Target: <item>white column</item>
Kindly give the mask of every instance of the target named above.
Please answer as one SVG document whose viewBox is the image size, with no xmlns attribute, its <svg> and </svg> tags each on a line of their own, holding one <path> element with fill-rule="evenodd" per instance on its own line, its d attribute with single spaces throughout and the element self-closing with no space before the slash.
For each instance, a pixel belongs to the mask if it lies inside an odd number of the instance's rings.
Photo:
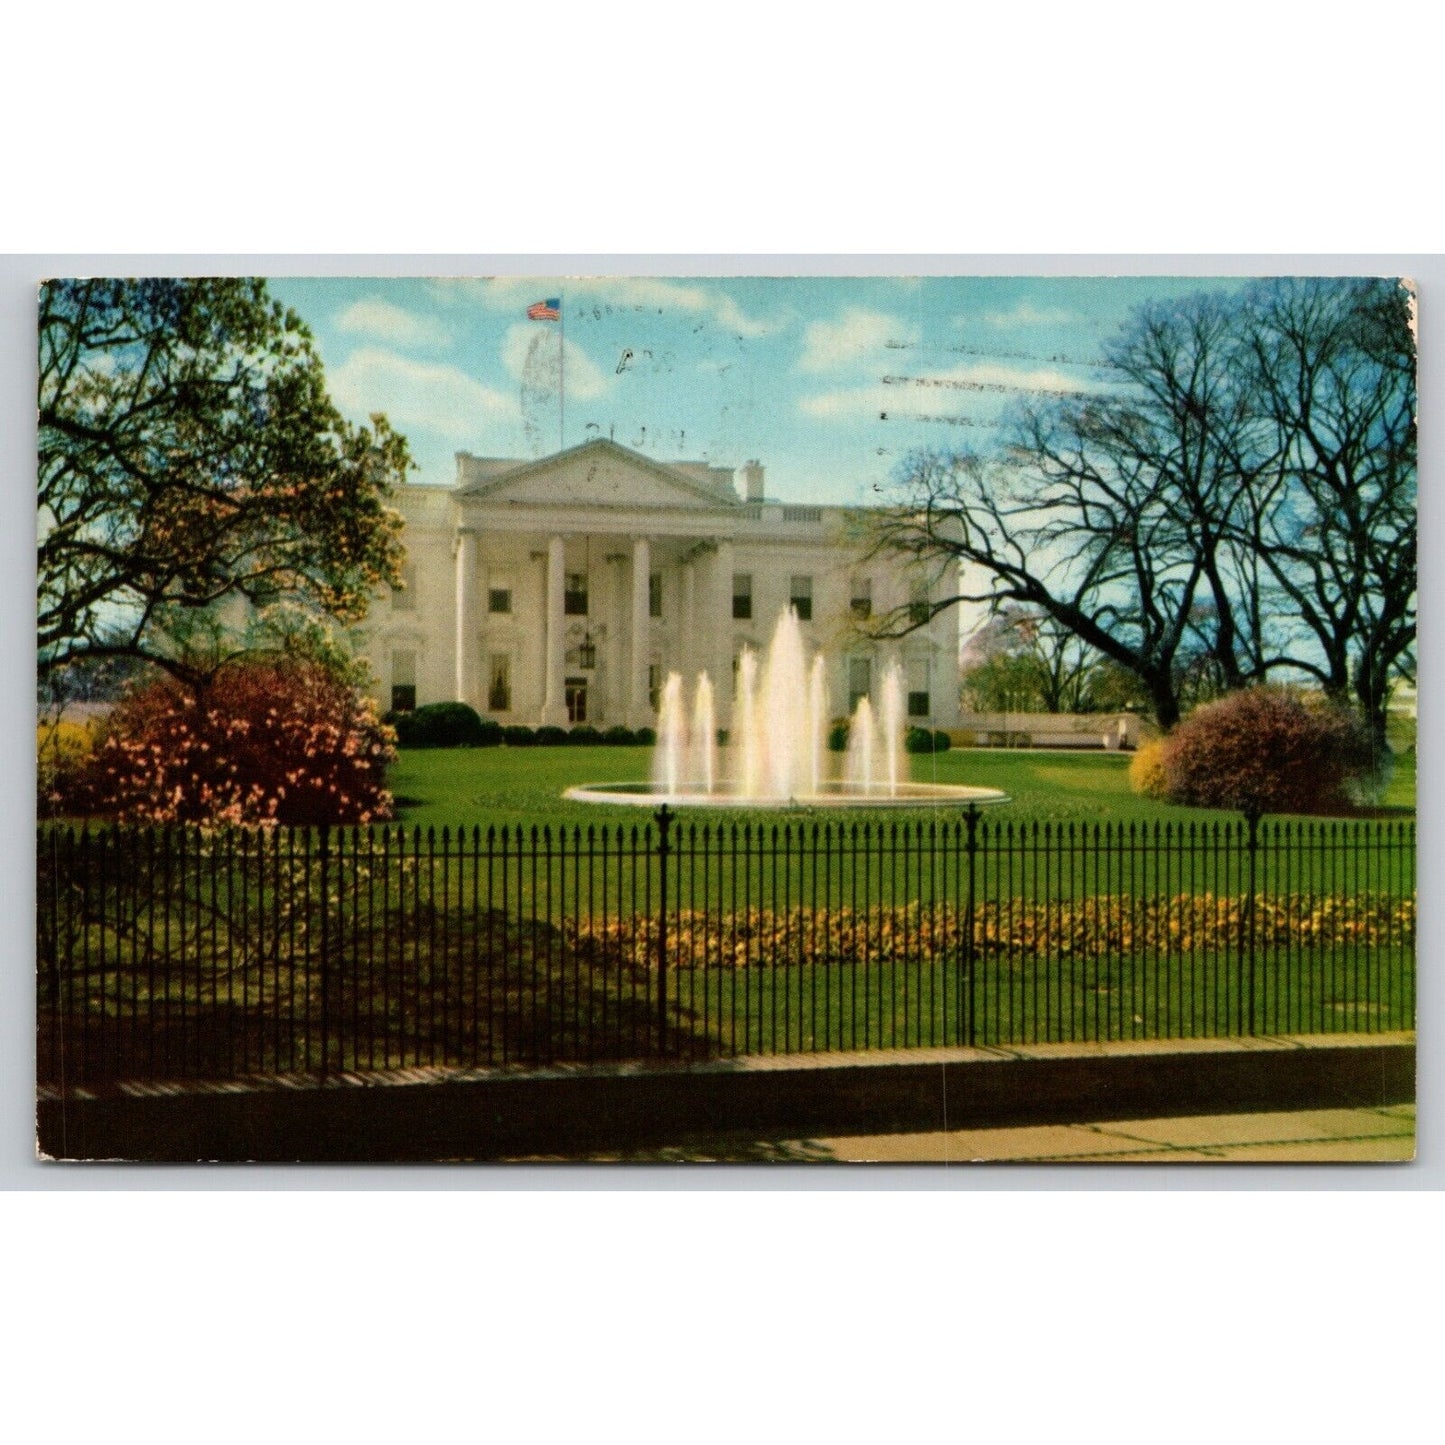
<svg viewBox="0 0 1445 1445">
<path fill-rule="evenodd" d="M 731 712 L 733 700 L 732 641 L 734 626 L 732 615 L 732 591 L 735 557 L 733 543 L 719 540 L 713 560 L 713 582 L 708 615 L 701 630 L 702 634 L 713 639 L 711 647 L 711 668 L 716 710 L 720 726 L 731 726 Z"/>
<path fill-rule="evenodd" d="M 609 585 L 608 606 L 606 715 L 609 724 L 625 725 L 630 706 L 628 639 L 630 611 L 626 571 L 627 556 L 623 553 L 615 552 L 607 555 Z"/>
<path fill-rule="evenodd" d="M 649 614 L 650 543 L 647 537 L 638 537 L 633 543 L 632 564 L 632 601 L 628 725 L 634 728 L 653 725 L 654 719 L 648 696 L 648 666 L 650 651 L 648 640 Z"/>
<path fill-rule="evenodd" d="M 469 529 L 460 529 L 456 554 L 455 623 L 455 695 L 457 700 L 476 705 L 476 661 L 477 647 L 475 609 L 475 594 L 478 544 L 476 533 Z"/>
<path fill-rule="evenodd" d="M 547 558 L 546 607 L 545 688 L 541 724 L 565 726 L 567 722 L 565 695 L 565 645 L 564 631 L 565 545 L 561 535 L 550 538 Z"/>
<path fill-rule="evenodd" d="M 708 665 L 699 662 L 696 642 L 698 633 L 696 609 L 697 589 L 697 568 L 695 562 L 689 561 L 683 566 L 682 576 L 680 616 L 678 620 L 678 666 L 684 677 L 688 694 L 691 695 L 694 676 Z"/>
</svg>

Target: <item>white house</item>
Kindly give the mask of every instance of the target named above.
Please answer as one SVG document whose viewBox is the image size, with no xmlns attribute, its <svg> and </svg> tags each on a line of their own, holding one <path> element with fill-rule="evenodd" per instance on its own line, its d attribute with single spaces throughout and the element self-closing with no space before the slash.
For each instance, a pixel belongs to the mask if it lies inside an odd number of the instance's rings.
<svg viewBox="0 0 1445 1445">
<path fill-rule="evenodd" d="M 364 644 L 379 683 L 382 706 L 400 710 L 434 701 L 461 700 L 504 724 L 653 725 L 659 689 L 668 672 L 710 673 L 721 727 L 728 725 L 737 660 L 745 647 L 764 652 L 778 617 L 791 605 L 799 614 L 808 646 L 825 654 L 831 710 L 844 717 L 862 695 L 875 694 L 888 659 L 902 664 L 909 716 L 921 725 L 956 727 L 959 707 L 957 621 L 952 608 L 898 641 L 874 641 L 864 629 L 882 614 L 952 593 L 952 583 L 899 561 L 865 561 L 867 511 L 855 508 L 786 504 L 765 496 L 763 466 L 750 461 L 736 473 L 700 462 L 660 462 L 601 438 L 531 462 L 457 455 L 457 480 L 451 489 L 409 484 L 399 494 L 407 556 L 404 587 L 378 600 Z"/>
</svg>

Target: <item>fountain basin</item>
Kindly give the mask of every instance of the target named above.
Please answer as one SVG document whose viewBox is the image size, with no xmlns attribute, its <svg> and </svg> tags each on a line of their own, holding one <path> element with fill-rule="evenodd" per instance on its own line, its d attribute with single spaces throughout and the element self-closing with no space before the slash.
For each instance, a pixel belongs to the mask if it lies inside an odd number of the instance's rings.
<svg viewBox="0 0 1445 1445">
<path fill-rule="evenodd" d="M 566 789 L 563 796 L 571 801 L 652 807 L 660 806 L 758 810 L 899 809 L 941 804 L 967 808 L 1009 802 L 1009 795 L 997 789 L 959 785 L 901 782 L 891 787 L 884 782 L 868 790 L 841 782 L 823 784 L 818 791 L 786 797 L 745 796 L 729 791 L 726 780 L 711 792 L 700 784 L 683 783 L 672 789 L 653 782 L 613 782 L 579 785 Z"/>
</svg>

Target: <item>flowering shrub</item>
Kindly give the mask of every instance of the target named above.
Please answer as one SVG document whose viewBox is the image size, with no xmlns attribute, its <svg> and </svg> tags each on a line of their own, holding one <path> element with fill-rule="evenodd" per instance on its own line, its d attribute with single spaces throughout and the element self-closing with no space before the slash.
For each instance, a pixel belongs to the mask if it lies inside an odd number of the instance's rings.
<svg viewBox="0 0 1445 1445">
<path fill-rule="evenodd" d="M 195 693 L 167 678 L 134 691 L 110 715 L 104 735 L 85 764 L 51 800 L 62 810 L 150 823 L 277 824 L 369 823 L 391 817 L 393 799 L 384 787 L 385 769 L 395 758 L 394 735 L 379 719 L 372 702 L 329 669 L 314 662 L 286 660 L 223 667 L 204 690 Z"/>
<path fill-rule="evenodd" d="M 41 724 L 37 729 L 37 772 L 39 811 L 43 814 L 53 813 L 59 801 L 75 788 L 78 774 L 86 767 L 94 745 L 94 736 L 90 726 L 72 721 L 63 720 Z"/>
<path fill-rule="evenodd" d="M 1247 897 L 1203 893 L 1168 896 L 1105 895 L 1064 901 L 1015 899 L 980 906 L 975 914 L 973 944 L 979 954 L 1020 958 L 1226 951 L 1235 949 L 1250 928 L 1255 947 L 1406 946 L 1414 937 L 1415 899 L 1383 894 L 1255 896 L 1253 923 L 1247 917 Z M 964 913 L 949 904 L 926 908 L 916 903 L 894 907 L 739 911 L 726 917 L 683 910 L 668 919 L 669 968 L 773 966 L 794 964 L 865 965 L 932 958 L 961 958 L 966 942 Z M 567 931 L 582 955 L 655 968 L 658 942 L 655 918 L 638 915 L 623 918 L 585 921 Z"/>
<path fill-rule="evenodd" d="M 1167 798 L 1168 782 L 1166 763 L 1167 742 L 1162 737 L 1145 741 L 1134 754 L 1130 761 L 1128 772 L 1129 783 L 1132 791 L 1143 796 L 1159 800 Z"/>
<path fill-rule="evenodd" d="M 1350 805 L 1349 785 L 1370 770 L 1371 758 L 1368 737 L 1352 714 L 1331 705 L 1308 706 L 1298 695 L 1282 688 L 1259 686 L 1236 692 L 1196 710 L 1169 736 L 1164 757 L 1168 799 L 1178 803 L 1224 808 L 1255 814 L 1335 812 Z"/>
</svg>

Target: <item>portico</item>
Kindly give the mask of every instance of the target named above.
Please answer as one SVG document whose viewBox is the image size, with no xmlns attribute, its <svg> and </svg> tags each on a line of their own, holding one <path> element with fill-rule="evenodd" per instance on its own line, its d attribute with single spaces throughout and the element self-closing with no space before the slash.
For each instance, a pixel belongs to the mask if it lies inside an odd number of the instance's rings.
<svg viewBox="0 0 1445 1445">
<path fill-rule="evenodd" d="M 398 705 L 398 676 L 411 677 L 416 702 L 461 699 L 502 723 L 639 727 L 653 724 L 658 693 L 668 671 L 711 675 L 720 725 L 728 726 L 737 657 L 744 648 L 764 649 L 779 615 L 793 605 L 803 622 L 806 645 L 826 656 L 830 709 L 843 717 L 866 670 L 865 691 L 877 685 L 885 657 L 897 654 L 909 669 L 912 716 L 930 726 L 951 726 L 957 715 L 957 622 L 951 610 L 897 644 L 871 639 L 865 623 L 927 589 L 952 588 L 951 579 L 905 576 L 901 564 L 866 559 L 856 509 L 785 505 L 765 497 L 762 466 L 751 462 L 737 474 L 699 462 L 663 463 L 607 441 L 595 441 L 531 463 L 459 455 L 455 488 L 408 486 L 401 498 L 409 586 L 379 603 L 368 647 L 384 706 Z"/>
</svg>

